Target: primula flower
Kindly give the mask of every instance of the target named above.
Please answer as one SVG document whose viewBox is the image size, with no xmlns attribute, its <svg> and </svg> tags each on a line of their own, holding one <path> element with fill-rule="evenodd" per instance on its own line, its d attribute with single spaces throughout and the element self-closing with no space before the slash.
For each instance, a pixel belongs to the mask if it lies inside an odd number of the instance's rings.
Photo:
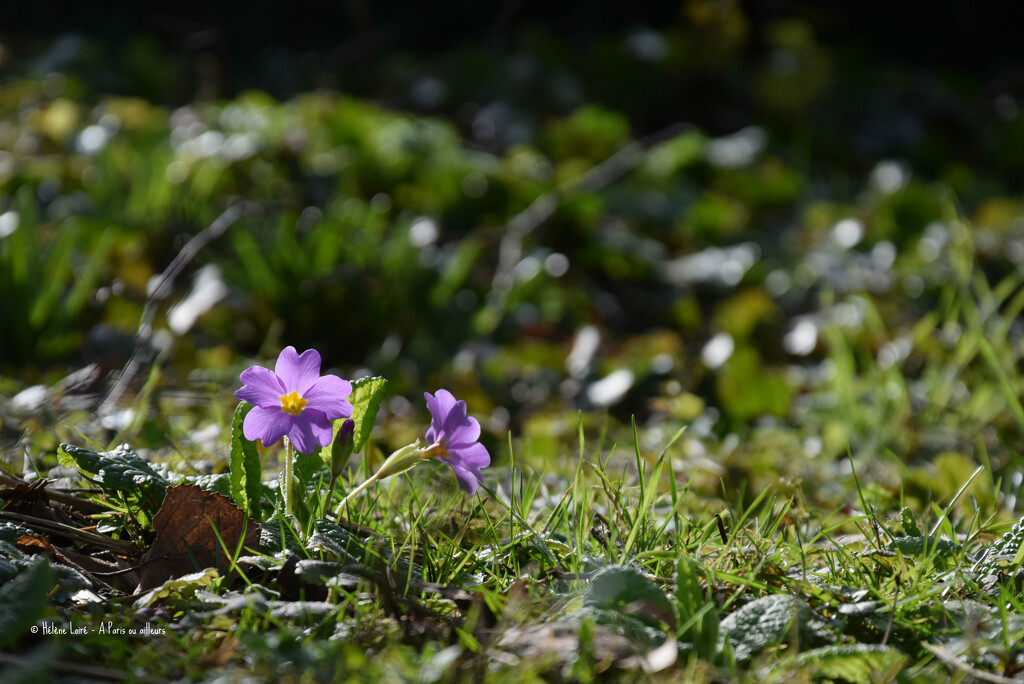
<svg viewBox="0 0 1024 684">
<path fill-rule="evenodd" d="M 351 383 L 333 375 L 320 376 L 321 358 L 316 350 L 310 349 L 299 355 L 293 346 L 288 346 L 280 353 L 274 371 L 258 366 L 249 367 L 239 375 L 244 386 L 235 392 L 235 396 L 254 405 L 243 421 L 243 435 L 251 441 L 261 440 L 264 445 L 272 444 L 286 435 L 297 450 L 304 454 L 311 454 L 317 446 L 327 447 L 333 439 L 332 420 L 352 416 L 352 405 L 345 399 L 353 393 Z"/>
<path fill-rule="evenodd" d="M 424 456 L 433 456 L 451 466 L 459 481 L 460 488 L 468 494 L 473 495 L 482 479 L 481 469 L 490 464 L 490 457 L 486 448 L 478 442 L 481 430 L 477 420 L 467 416 L 466 402 L 455 399 L 451 393 L 444 389 L 439 389 L 433 396 L 429 393 L 424 394 L 432 418 L 431 425 L 426 434 L 426 439 L 429 446 L 424 451 Z"/>
</svg>

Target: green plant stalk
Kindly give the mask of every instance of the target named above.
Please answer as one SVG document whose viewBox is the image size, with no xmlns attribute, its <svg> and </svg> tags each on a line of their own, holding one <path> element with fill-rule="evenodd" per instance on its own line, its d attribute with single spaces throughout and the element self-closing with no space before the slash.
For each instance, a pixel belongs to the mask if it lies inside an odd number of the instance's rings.
<svg viewBox="0 0 1024 684">
<path fill-rule="evenodd" d="M 364 481 L 346 495 L 337 508 L 335 512 L 337 517 L 340 519 L 342 513 L 350 501 L 362 492 L 366 490 L 369 486 L 380 479 L 380 470 L 372 476 Z"/>
<path fill-rule="evenodd" d="M 285 501 L 285 509 L 286 515 L 290 517 L 292 514 L 292 500 L 293 488 L 292 484 L 294 461 L 294 448 L 289 439 L 285 436 L 284 440 L 285 448 L 285 457 L 284 474 L 282 484 L 282 491 Z"/>
<path fill-rule="evenodd" d="M 437 443 L 424 447 L 421 442 L 417 442 L 397 450 L 387 458 L 378 471 L 346 495 L 336 510 L 336 516 L 340 518 L 343 511 L 349 502 L 376 481 L 407 471 L 423 460 L 442 454 L 444 448 L 442 443 Z"/>
<path fill-rule="evenodd" d="M 324 517 L 324 513 L 330 505 L 339 475 L 331 473 L 332 475 L 328 490 L 322 501 L 319 509 L 320 513 L 320 517 Z"/>
</svg>

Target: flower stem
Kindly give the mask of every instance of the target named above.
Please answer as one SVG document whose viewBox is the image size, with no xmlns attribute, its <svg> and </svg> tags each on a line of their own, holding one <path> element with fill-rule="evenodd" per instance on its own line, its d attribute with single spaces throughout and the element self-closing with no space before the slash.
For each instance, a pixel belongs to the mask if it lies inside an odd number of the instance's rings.
<svg viewBox="0 0 1024 684">
<path fill-rule="evenodd" d="M 424 448 L 418 439 L 416 442 L 400 449 L 391 454 L 374 474 L 346 495 L 336 510 L 336 516 L 340 518 L 342 512 L 350 500 L 358 495 L 375 482 L 409 470 L 421 461 L 434 456 L 442 456 L 446 454 L 443 441 L 436 443 Z M 331 488 L 333 492 L 333 481 Z"/>
<path fill-rule="evenodd" d="M 348 493 L 336 509 L 336 517 L 340 518 L 344 509 L 349 502 L 351 500 L 366 489 L 373 483 L 379 479 L 380 471 L 379 471 L 363 482 L 354 489 Z"/>
<path fill-rule="evenodd" d="M 292 513 L 292 491 L 293 487 L 292 483 L 294 455 L 294 448 L 289 439 L 284 437 L 285 451 L 284 477 L 282 485 L 282 490 L 285 501 L 285 509 L 286 515 L 290 517 Z"/>
<path fill-rule="evenodd" d="M 336 484 L 339 476 L 333 473 L 326 496 L 323 499 L 319 511 L 319 517 L 324 517 L 332 499 Z"/>
</svg>

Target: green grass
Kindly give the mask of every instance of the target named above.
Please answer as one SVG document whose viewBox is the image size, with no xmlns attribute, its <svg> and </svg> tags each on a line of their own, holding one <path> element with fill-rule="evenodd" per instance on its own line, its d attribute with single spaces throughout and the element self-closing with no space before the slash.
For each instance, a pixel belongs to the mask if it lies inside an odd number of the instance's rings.
<svg viewBox="0 0 1024 684">
<path fill-rule="evenodd" d="M 246 159 L 192 158 L 173 149 L 169 112 L 145 103 L 106 98 L 94 108 L 67 100 L 78 121 L 57 140 L 28 115 L 9 124 L 38 147 L 18 152 L 16 173 L 0 182 L 1 210 L 15 212 L 20 225 L 0 240 L 0 497 L 0 666 L 28 681 L 78 674 L 90 679 L 242 679 L 333 681 L 927 681 L 1016 678 L 1024 671 L 1021 526 L 1024 418 L 1020 315 L 1024 308 L 1024 275 L 1006 255 L 1019 252 L 1019 200 L 995 197 L 962 207 L 946 185 L 917 177 L 890 194 L 846 178 L 863 192 L 847 202 L 839 190 L 805 191 L 811 172 L 772 147 L 738 170 L 711 163 L 705 134 L 690 129 L 666 140 L 633 141 L 617 113 L 588 106 L 519 148 L 484 154 L 461 139 L 452 125 L 318 92 L 279 104 L 255 93 L 195 111 L 196 120 L 213 132 L 231 107 L 260 115 L 259 150 Z M 331 480 L 317 457 L 299 459 L 299 520 L 282 523 L 281 448 L 247 451 L 232 432 L 239 371 L 288 345 L 318 348 L 345 378 L 366 370 L 389 378 L 380 416 L 360 423 L 360 449 L 325 502 Z M 210 542 L 221 567 L 138 595 L 131 573 L 155 538 L 154 520 L 168 488 L 182 482 L 230 496 L 265 532 L 257 548 L 245 549 L 225 528 Z M 406 400 L 449 386 L 481 421 L 493 462 L 476 497 L 463 497 L 447 467 L 431 461 L 377 484 L 330 517 L 345 495 L 376 472 L 387 453 L 423 435 L 423 412 Z M 218 266 L 228 294 L 183 334 L 170 330 L 167 307 L 183 300 L 199 265 Z M 672 281 L 676 260 L 721 249 L 757 255 L 739 280 Z M 97 416 L 97 407 L 151 323 L 154 346 L 112 404 L 132 414 Z M 92 158 L 73 151 L 73 137 L 101 109 L 125 123 Z M 57 452 L 61 442 L 102 453 L 126 442 L 138 452 L 99 474 Z M 234 224 L 186 260 L 182 247 L 238 197 L 247 199 Z M 2 90 L 4 107 L 42 112 L 53 100 L 24 82 Z M 633 385 L 606 410 L 587 391 L 616 371 L 629 371 Z M 146 284 L 172 262 L 185 268 L 164 301 L 149 297 Z M 792 352 L 784 337 L 805 316 L 816 325 L 814 349 Z M 863 242 L 840 250 L 831 228 L 849 216 L 863 221 Z M 587 329 L 599 334 L 593 357 L 570 370 L 565 360 Z M 727 333 L 735 350 L 720 366 L 701 359 L 706 342 Z M 41 624 L 85 626 L 82 635 L 33 634 Z M 310 143 L 297 151 L 284 131 L 300 127 Z M 106 633 L 151 624 L 161 635 Z M 59 477 L 45 497 L 28 482 Z M 80 365 L 91 369 L 91 381 L 66 377 Z"/>
<path fill-rule="evenodd" d="M 854 481 L 858 508 L 826 511 L 809 507 L 804 496 L 770 486 L 751 495 L 725 491 L 715 516 L 699 510 L 702 497 L 672 476 L 681 430 L 655 455 L 632 443 L 632 458 L 587 432 L 580 414 L 575 453 L 541 468 L 524 461 L 511 441 L 477 497 L 465 498 L 453 487 L 445 467 L 432 461 L 377 485 L 351 506 L 343 527 L 323 520 L 311 536 L 298 531 L 263 540 L 257 557 L 237 546 L 228 549 L 232 566 L 168 584 L 146 599 L 107 589 L 99 603 L 79 604 L 69 597 L 83 580 L 69 572 L 26 588 L 9 581 L 3 599 L 14 611 L 34 601 L 32 620 L 87 627 L 88 635 L 30 637 L 24 623 L 6 645 L 21 644 L 4 662 L 20 671 L 67 673 L 80 663 L 105 662 L 107 670 L 171 678 L 255 675 L 267 679 L 289 675 L 312 681 L 381 680 L 499 681 L 540 679 L 693 681 L 800 678 L 875 681 L 893 679 L 940 680 L 974 670 L 1004 677 L 1017 671 L 1024 620 L 1015 577 L 1021 566 L 1020 540 L 1008 537 L 989 566 L 982 555 L 1009 526 L 989 513 L 966 514 L 961 504 L 983 479 L 980 468 L 953 495 L 917 510 L 904 508 L 897 523 L 900 500 L 867 502 L 871 481 L 862 473 Z M 109 512 L 95 517 L 113 537 L 150 539 L 140 515 L 145 503 L 130 494 Z M 15 544 L 23 531 L 5 515 L 4 548 L 25 576 L 35 565 Z M 99 633 L 106 622 L 122 629 L 149 623 L 163 632 L 152 636 Z M 359 466 L 347 475 L 351 484 L 371 472 Z M 276 516 L 264 526 L 273 527 L 283 504 L 274 488 Z M 335 492 L 337 503 L 350 483 Z"/>
</svg>

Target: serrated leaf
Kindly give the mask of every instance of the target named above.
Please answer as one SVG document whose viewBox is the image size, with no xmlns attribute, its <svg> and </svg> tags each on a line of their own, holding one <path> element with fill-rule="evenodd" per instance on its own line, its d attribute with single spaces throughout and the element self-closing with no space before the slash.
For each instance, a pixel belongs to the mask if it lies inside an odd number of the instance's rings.
<svg viewBox="0 0 1024 684">
<path fill-rule="evenodd" d="M 907 660 L 907 656 L 899 650 L 887 646 L 871 644 L 843 644 L 822 647 L 802 653 L 795 659 L 798 666 L 812 669 L 815 679 L 825 679 L 846 681 L 852 684 L 870 684 L 877 681 L 891 681 L 891 675 L 898 671 Z"/>
<path fill-rule="evenodd" d="M 986 550 L 972 569 L 976 576 L 981 577 L 995 575 L 1014 567 L 1019 567 L 1024 561 L 1024 518 L 1022 518 L 1008 531 L 990 547 Z"/>
<path fill-rule="evenodd" d="M 43 560 L 33 563 L 0 588 L 0 648 L 4 648 L 14 642 L 29 629 L 44 611 L 48 603 L 48 595 L 54 585 L 53 573 L 48 562 Z"/>
<path fill-rule="evenodd" d="M 253 406 L 247 402 L 240 402 L 233 414 L 231 429 L 230 472 L 230 487 L 231 495 L 237 505 L 253 520 L 257 522 L 261 521 L 262 473 L 257 447 L 255 443 L 245 438 L 243 431 L 244 418 Z"/>
<path fill-rule="evenodd" d="M 310 537 L 306 546 L 307 550 L 314 553 L 321 552 L 329 554 L 338 561 L 345 563 L 358 563 L 359 559 L 353 553 L 362 551 L 362 545 L 359 539 L 347 530 L 329 521 L 322 519 L 316 522 L 316 532 Z"/>
<path fill-rule="evenodd" d="M 183 474 L 162 463 L 152 463 L 151 466 L 155 472 L 167 481 L 169 487 L 185 484 L 193 484 L 206 491 L 211 491 L 232 498 L 230 473 L 222 473 L 198 475 Z"/>
<path fill-rule="evenodd" d="M 232 494 L 231 489 L 230 475 L 220 473 L 219 474 L 201 475 L 194 476 L 190 475 L 186 475 L 182 477 L 171 486 L 185 483 L 192 484 L 203 490 L 218 493 L 230 498 Z"/>
<path fill-rule="evenodd" d="M 790 635 L 792 630 L 797 629 L 802 642 L 812 641 L 822 636 L 820 625 L 812 623 L 810 608 L 804 600 L 791 595 L 770 595 L 745 605 L 722 620 L 720 626 L 723 640 L 729 642 L 737 660 L 745 660 L 764 647 L 780 644 Z"/>
<path fill-rule="evenodd" d="M 889 551 L 900 551 L 904 556 L 918 557 L 924 554 L 934 557 L 938 560 L 942 560 L 959 551 L 960 546 L 948 540 L 936 537 L 918 536 L 905 536 L 894 538 L 886 544 L 885 549 Z"/>
<path fill-rule="evenodd" d="M 276 555 L 284 554 L 285 555 L 298 552 L 303 548 L 302 544 L 293 527 L 294 523 L 288 523 L 280 517 L 274 517 L 261 525 L 260 542 L 260 549 L 261 553 Z"/>
<path fill-rule="evenodd" d="M 163 500 L 168 481 L 155 470 L 127 444 L 123 444 L 108 452 L 97 452 L 67 444 L 61 444 L 60 449 L 74 460 L 74 464 L 82 471 L 93 475 L 93 479 L 107 492 L 118 492 L 131 496 L 141 494 L 140 501 L 148 509 L 152 511 L 158 509 Z"/>
<path fill-rule="evenodd" d="M 353 413 L 351 417 L 355 424 L 352 453 L 359 453 L 370 436 L 383 397 L 387 382 L 383 377 L 364 377 L 353 382 L 353 392 L 349 399 L 353 407 Z M 334 433 L 335 437 L 343 421 L 336 421 Z"/>
</svg>

